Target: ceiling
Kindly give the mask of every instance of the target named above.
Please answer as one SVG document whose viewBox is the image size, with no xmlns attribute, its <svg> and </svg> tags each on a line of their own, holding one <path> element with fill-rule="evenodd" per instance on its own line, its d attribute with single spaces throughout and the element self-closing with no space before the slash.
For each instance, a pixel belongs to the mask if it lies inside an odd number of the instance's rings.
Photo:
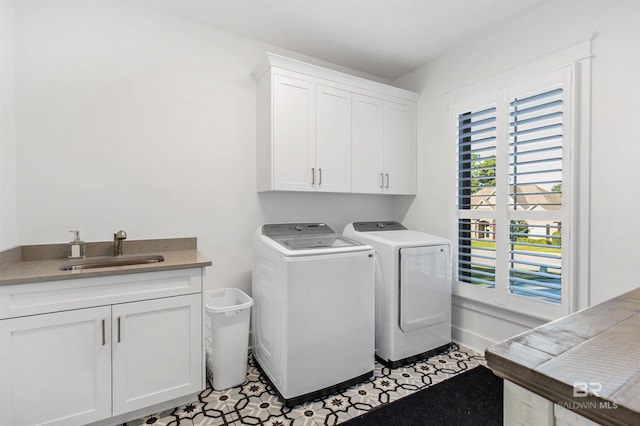
<svg viewBox="0 0 640 426">
<path fill-rule="evenodd" d="M 443 53 L 537 7 L 549 0 L 128 0 L 133 2 L 296 52 L 389 80 L 394 80 L 419 67 Z"/>
</svg>

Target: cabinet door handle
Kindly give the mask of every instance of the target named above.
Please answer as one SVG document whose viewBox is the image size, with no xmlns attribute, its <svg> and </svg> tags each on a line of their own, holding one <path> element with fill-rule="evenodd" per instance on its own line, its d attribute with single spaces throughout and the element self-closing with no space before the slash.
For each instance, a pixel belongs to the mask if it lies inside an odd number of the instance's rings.
<svg viewBox="0 0 640 426">
<path fill-rule="evenodd" d="M 312 180 L 311 184 L 314 185 L 315 185 L 315 168 L 311 168 L 312 172 Z"/>
<path fill-rule="evenodd" d="M 320 168 L 318 169 L 319 173 L 319 183 L 317 184 L 322 185 L 322 169 Z"/>
<path fill-rule="evenodd" d="M 384 174 L 382 173 L 379 174 L 380 179 L 380 183 L 379 187 L 382 188 L 383 188 L 384 184 Z"/>
<path fill-rule="evenodd" d="M 387 172 L 386 177 L 386 184 L 385 188 L 389 188 L 389 175 Z"/>
<path fill-rule="evenodd" d="M 118 317 L 117 320 L 117 342 L 120 343 L 121 341 L 121 317 Z"/>
<path fill-rule="evenodd" d="M 105 346 L 106 344 L 106 320 L 104 319 L 102 319 L 102 346 Z"/>
</svg>

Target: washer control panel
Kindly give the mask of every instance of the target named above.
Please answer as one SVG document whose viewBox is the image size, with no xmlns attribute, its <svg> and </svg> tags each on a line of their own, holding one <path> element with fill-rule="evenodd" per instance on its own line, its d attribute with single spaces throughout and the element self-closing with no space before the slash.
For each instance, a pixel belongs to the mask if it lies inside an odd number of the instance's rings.
<svg viewBox="0 0 640 426">
<path fill-rule="evenodd" d="M 354 222 L 353 225 L 355 231 L 362 232 L 376 232 L 383 231 L 404 230 L 408 230 L 401 223 L 393 221 L 379 221 L 375 222 L 373 221 L 371 222 Z"/>
<path fill-rule="evenodd" d="M 287 223 L 285 224 L 265 224 L 262 228 L 262 234 L 269 237 L 299 236 L 302 235 L 330 235 L 335 233 L 329 226 L 323 223 Z"/>
</svg>

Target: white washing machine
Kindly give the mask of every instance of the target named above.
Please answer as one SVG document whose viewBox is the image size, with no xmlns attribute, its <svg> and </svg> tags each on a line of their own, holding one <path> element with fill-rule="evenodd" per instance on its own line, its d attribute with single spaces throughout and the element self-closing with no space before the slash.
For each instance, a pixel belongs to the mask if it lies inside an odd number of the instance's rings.
<svg viewBox="0 0 640 426">
<path fill-rule="evenodd" d="M 253 354 L 256 361 L 288 407 L 331 393 L 367 379 L 373 375 L 375 361 L 374 344 L 375 265 L 373 248 L 337 234 L 327 224 L 315 223 L 267 224 L 258 228 L 254 238 L 254 253 L 252 283 L 252 294 L 254 305 L 252 312 Z"/>
<path fill-rule="evenodd" d="M 393 368 L 406 363 L 430 356 L 449 347 L 451 340 L 451 271 L 450 244 L 448 240 L 428 234 L 407 229 L 399 222 L 355 222 L 346 226 L 343 235 L 372 246 L 376 252 L 376 356 L 384 364 Z"/>
</svg>

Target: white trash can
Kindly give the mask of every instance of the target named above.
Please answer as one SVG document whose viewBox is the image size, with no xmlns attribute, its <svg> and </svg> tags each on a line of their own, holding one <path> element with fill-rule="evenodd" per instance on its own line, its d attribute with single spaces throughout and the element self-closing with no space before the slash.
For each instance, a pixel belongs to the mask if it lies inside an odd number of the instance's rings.
<svg viewBox="0 0 640 426">
<path fill-rule="evenodd" d="M 246 381 L 247 372 L 248 340 L 251 307 L 253 303 L 252 298 L 242 291 L 236 288 L 223 288 L 205 292 L 205 307 L 207 314 L 206 324 L 208 329 L 206 335 L 207 376 L 214 390 L 221 390 L 240 385 Z"/>
</svg>

